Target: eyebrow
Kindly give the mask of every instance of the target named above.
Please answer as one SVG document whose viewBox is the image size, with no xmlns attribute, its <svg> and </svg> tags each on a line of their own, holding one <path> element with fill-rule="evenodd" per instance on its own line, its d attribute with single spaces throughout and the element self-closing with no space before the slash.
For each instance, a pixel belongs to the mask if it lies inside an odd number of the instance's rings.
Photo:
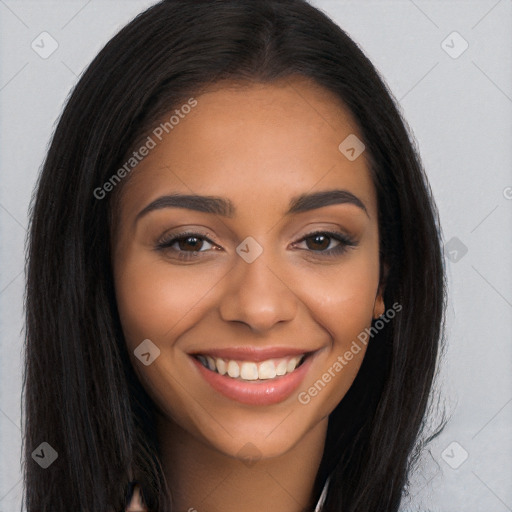
<svg viewBox="0 0 512 512">
<path fill-rule="evenodd" d="M 137 215 L 135 221 L 136 222 L 142 217 L 152 211 L 159 210 L 165 208 L 183 208 L 195 211 L 218 215 L 228 218 L 234 218 L 236 211 L 234 204 L 229 200 L 221 197 L 197 195 L 193 194 L 180 194 L 179 193 L 162 196 L 153 201 L 140 211 Z M 366 208 L 364 204 L 357 196 L 346 190 L 335 189 L 312 193 L 302 194 L 294 197 L 290 200 L 288 210 L 284 213 L 287 215 L 301 213 L 331 205 L 338 204 L 351 204 L 357 206 L 369 216 Z"/>
</svg>

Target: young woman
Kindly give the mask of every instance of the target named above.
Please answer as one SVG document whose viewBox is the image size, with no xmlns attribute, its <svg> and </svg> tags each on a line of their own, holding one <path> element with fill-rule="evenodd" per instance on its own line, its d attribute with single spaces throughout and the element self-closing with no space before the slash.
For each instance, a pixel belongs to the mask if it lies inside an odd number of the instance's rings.
<svg viewBox="0 0 512 512">
<path fill-rule="evenodd" d="M 392 96 L 362 51 L 335 23 L 303 0 L 169 0 L 154 5 L 126 26 L 106 45 L 81 78 L 64 109 L 42 169 L 32 207 L 28 250 L 26 367 L 25 372 L 25 504 L 27 511 L 72 510 L 228 511 L 397 511 L 407 488 L 408 472 L 417 452 L 442 339 L 445 285 L 438 216 L 424 171 Z M 35 451 L 43 458 L 48 443 L 56 455 L 50 464 L 36 464 Z"/>
</svg>

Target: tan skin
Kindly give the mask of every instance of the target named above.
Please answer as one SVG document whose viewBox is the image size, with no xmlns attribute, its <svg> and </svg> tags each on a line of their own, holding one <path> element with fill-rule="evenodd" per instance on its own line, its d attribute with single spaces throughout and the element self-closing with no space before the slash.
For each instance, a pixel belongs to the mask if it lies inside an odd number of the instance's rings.
<svg viewBox="0 0 512 512">
<path fill-rule="evenodd" d="M 379 239 L 376 194 L 364 155 L 350 162 L 337 147 L 350 134 L 360 134 L 354 120 L 333 94 L 297 76 L 280 82 L 233 87 L 223 84 L 196 97 L 198 104 L 139 164 L 122 190 L 113 257 L 114 277 L 119 311 L 128 350 L 137 375 L 158 409 L 157 427 L 163 465 L 177 511 L 221 512 L 274 510 L 298 512 L 314 505 L 311 493 L 325 443 L 328 416 L 345 395 L 360 368 L 365 347 L 307 404 L 300 403 L 296 395 L 314 384 L 385 309 L 379 282 Z M 243 345 L 298 347 L 314 352 L 312 364 L 299 390 L 278 404 L 259 406 L 238 403 L 217 392 L 200 376 L 188 353 L 209 347 L 238 347 Z M 155 199 L 169 193 L 197 194 L 228 198 L 237 210 L 232 217 L 171 207 L 152 210 L 135 221 L 137 214 Z M 364 204 L 365 209 L 351 203 L 331 204 L 300 213 L 284 215 L 293 196 L 336 189 L 348 190 Z M 332 237 L 317 240 L 309 234 L 321 230 L 346 234 L 358 243 L 336 255 L 326 256 L 325 251 L 345 245 Z M 132 353 L 144 339 L 150 339 L 162 351 L 152 364 L 145 366 Z M 253 263 L 247 263 L 235 250 L 247 236 L 253 237 L 264 251 Z M 186 231 L 197 232 L 210 240 L 184 239 L 162 250 L 154 249 L 163 238 Z M 259 460 L 247 465 L 239 451 L 250 442 L 256 448 Z M 178 252 L 196 253 L 189 261 L 178 260 Z"/>
</svg>

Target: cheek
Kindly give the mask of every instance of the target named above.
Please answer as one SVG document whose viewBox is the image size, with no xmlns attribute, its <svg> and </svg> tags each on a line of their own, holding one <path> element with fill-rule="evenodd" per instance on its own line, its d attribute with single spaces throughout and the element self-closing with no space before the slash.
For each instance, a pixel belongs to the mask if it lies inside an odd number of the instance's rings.
<svg viewBox="0 0 512 512">
<path fill-rule="evenodd" d="M 124 252 L 123 257 L 118 259 L 114 268 L 115 290 L 119 314 L 127 348 L 134 370 L 143 386 L 158 408 L 165 416 L 170 417 L 182 425 L 187 425 L 189 430 L 194 430 L 194 421 L 190 422 L 190 417 L 199 416 L 197 423 L 201 423 L 201 416 L 190 403 L 191 394 L 182 392 L 183 387 L 176 368 L 180 366 L 180 360 L 177 360 L 176 340 L 180 334 L 189 329 L 198 321 L 199 304 L 216 280 L 203 274 L 200 279 L 184 267 L 177 270 L 157 256 L 133 248 Z M 159 357 L 146 367 L 134 354 L 134 350 L 146 339 L 151 340 L 160 350 Z M 192 404 L 205 402 L 203 397 L 194 392 Z"/>
<path fill-rule="evenodd" d="M 311 288 L 309 293 L 310 309 L 315 315 L 318 324 L 323 326 L 330 333 L 333 340 L 333 348 L 341 349 L 362 331 L 371 324 L 378 285 L 379 275 L 379 268 L 378 259 L 371 257 L 371 254 L 353 254 L 346 264 L 326 270 L 324 274 L 317 274 L 314 280 L 315 286 Z"/>
<path fill-rule="evenodd" d="M 173 330 L 183 331 L 193 320 L 197 307 L 215 285 L 221 276 L 213 272 L 207 273 L 199 272 L 191 266 L 174 267 L 156 256 L 134 253 L 132 256 L 128 255 L 116 270 L 115 277 L 116 298 L 120 317 L 127 343 L 131 346 L 146 338 L 163 339 L 173 339 Z"/>
<path fill-rule="evenodd" d="M 344 265 L 340 265 L 336 271 L 331 270 L 323 276 L 318 274 L 315 279 L 315 287 L 310 290 L 308 297 L 308 306 L 317 324 L 323 327 L 330 334 L 330 344 L 318 359 L 309 377 L 302 387 L 298 398 L 300 403 L 309 408 L 315 409 L 321 417 L 327 417 L 343 398 L 352 384 L 362 363 L 367 347 L 365 330 L 371 326 L 375 297 L 377 292 L 379 273 L 378 260 L 369 254 L 365 255 L 360 253 Z"/>
</svg>

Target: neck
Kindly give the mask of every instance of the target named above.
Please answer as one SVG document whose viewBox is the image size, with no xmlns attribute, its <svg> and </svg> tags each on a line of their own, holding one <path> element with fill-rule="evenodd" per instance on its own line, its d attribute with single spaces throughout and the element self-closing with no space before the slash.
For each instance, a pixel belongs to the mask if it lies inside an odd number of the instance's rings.
<svg viewBox="0 0 512 512">
<path fill-rule="evenodd" d="M 199 440 L 170 420 L 158 415 L 157 430 L 163 468 L 172 497 L 173 510 L 180 512 L 240 512 L 261 512 L 261 510 L 278 510 L 282 512 L 302 512 L 314 509 L 313 485 L 322 457 L 327 427 L 327 417 L 311 430 L 293 447 L 285 453 L 277 457 L 250 461 L 232 457 L 221 452 Z"/>
</svg>

